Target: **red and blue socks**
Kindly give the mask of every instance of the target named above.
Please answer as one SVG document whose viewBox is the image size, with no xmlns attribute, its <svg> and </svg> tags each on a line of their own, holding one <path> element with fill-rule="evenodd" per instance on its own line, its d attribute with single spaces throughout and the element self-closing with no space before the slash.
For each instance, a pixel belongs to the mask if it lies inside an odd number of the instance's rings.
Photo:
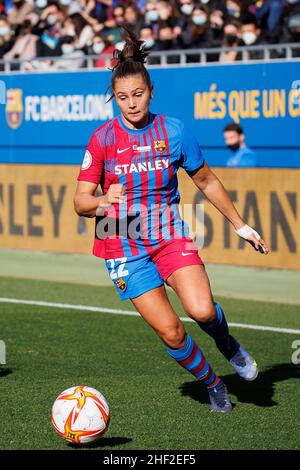
<svg viewBox="0 0 300 470">
<path fill-rule="evenodd" d="M 186 338 L 186 342 L 183 347 L 178 349 L 166 348 L 169 355 L 173 358 L 183 367 L 194 375 L 198 379 L 204 382 L 208 389 L 216 386 L 220 381 L 219 377 L 215 375 L 214 371 L 211 368 L 204 355 L 199 347 L 187 333 Z"/>
<path fill-rule="evenodd" d="M 214 339 L 217 347 L 226 359 L 230 360 L 236 353 L 239 349 L 240 345 L 229 333 L 228 325 L 223 311 L 221 307 L 218 303 L 214 303 L 216 310 L 217 315 L 213 322 L 209 323 L 197 322 L 201 329 Z"/>
</svg>

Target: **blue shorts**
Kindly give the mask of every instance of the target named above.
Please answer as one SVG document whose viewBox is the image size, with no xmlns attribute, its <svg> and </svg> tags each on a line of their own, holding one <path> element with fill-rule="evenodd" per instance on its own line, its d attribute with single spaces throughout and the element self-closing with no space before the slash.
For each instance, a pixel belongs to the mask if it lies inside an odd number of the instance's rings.
<svg viewBox="0 0 300 470">
<path fill-rule="evenodd" d="M 137 297 L 150 290 L 163 285 L 164 281 L 160 275 L 154 262 L 152 261 L 150 256 L 138 255 L 127 258 L 106 259 L 105 262 L 107 268 L 110 276 L 116 287 L 121 300 L 131 299 Z"/>
<path fill-rule="evenodd" d="M 186 266 L 195 265 L 200 265 L 204 264 L 198 254 L 197 248 L 191 241 L 183 240 L 173 240 L 149 254 L 143 254 L 126 258 L 122 258 L 106 259 L 105 262 L 110 276 L 120 296 L 121 300 L 131 299 L 140 296 L 146 292 L 161 286 L 166 282 L 169 276 L 175 271 Z"/>
</svg>

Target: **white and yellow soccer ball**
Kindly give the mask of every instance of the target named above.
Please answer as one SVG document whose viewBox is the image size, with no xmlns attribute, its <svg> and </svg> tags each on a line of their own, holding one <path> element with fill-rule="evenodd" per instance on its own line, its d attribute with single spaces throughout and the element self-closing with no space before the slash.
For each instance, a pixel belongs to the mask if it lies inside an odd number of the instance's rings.
<svg viewBox="0 0 300 470">
<path fill-rule="evenodd" d="M 106 431 L 108 427 L 110 418 L 110 410 L 105 398 L 100 392 L 93 388 L 88 386 L 75 386 L 61 392 L 53 403 L 51 418 L 52 423 L 57 433 L 64 439 L 75 444 L 86 444 L 91 443 L 99 439 Z"/>
</svg>

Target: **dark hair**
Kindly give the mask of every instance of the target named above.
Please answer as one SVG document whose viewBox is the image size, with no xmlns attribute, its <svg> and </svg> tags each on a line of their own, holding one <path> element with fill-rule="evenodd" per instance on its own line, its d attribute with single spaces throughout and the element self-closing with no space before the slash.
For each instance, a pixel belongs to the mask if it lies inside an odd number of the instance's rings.
<svg viewBox="0 0 300 470">
<path fill-rule="evenodd" d="M 228 25 L 232 25 L 236 27 L 238 29 L 240 29 L 241 25 L 241 23 L 237 20 L 233 18 L 230 18 L 225 22 L 224 27 Z"/>
<path fill-rule="evenodd" d="M 256 29 L 257 28 L 259 27 L 258 22 L 254 14 L 248 13 L 249 14 L 245 14 L 242 18 L 242 25 L 246 25 L 251 24 L 255 25 Z"/>
<path fill-rule="evenodd" d="M 141 75 L 149 88 L 149 90 L 152 86 L 150 76 L 144 64 L 145 64 L 148 54 L 145 50 L 144 42 L 139 40 L 138 39 L 135 34 L 127 27 L 123 27 L 124 31 L 123 38 L 125 41 L 124 49 L 114 51 L 113 57 L 117 62 L 112 71 L 111 87 L 112 91 L 114 89 L 116 80 L 133 75 Z"/>
<path fill-rule="evenodd" d="M 241 126 L 237 123 L 233 122 L 234 123 L 230 123 L 225 126 L 223 132 L 232 131 L 234 131 L 238 133 L 239 134 L 244 134 L 244 132 Z"/>
</svg>

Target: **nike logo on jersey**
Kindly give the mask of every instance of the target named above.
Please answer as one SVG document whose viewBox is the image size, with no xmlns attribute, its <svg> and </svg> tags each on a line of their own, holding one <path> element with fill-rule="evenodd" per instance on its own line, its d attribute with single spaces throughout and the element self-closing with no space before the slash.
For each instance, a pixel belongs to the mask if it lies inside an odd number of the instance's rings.
<svg viewBox="0 0 300 470">
<path fill-rule="evenodd" d="M 115 171 L 114 171 L 116 175 L 122 174 L 126 174 L 135 172 L 139 172 L 161 170 L 169 167 L 169 159 L 162 159 L 160 160 L 156 160 L 153 162 L 150 161 L 146 162 L 130 163 L 121 165 L 117 165 L 114 167 Z"/>
<path fill-rule="evenodd" d="M 126 151 L 130 149 L 132 147 L 127 147 L 127 148 L 120 150 L 121 149 L 117 148 L 117 154 L 121 154 Z"/>
<path fill-rule="evenodd" d="M 181 252 L 182 256 L 194 255 L 192 254 L 194 253 L 188 253 L 182 252 L 182 254 Z"/>
</svg>

